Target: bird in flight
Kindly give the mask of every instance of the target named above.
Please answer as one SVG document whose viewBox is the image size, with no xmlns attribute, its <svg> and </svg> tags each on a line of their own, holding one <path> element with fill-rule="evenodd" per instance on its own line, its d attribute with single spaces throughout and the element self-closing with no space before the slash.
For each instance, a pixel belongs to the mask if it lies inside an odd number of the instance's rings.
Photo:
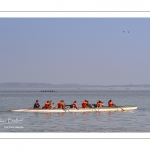
<svg viewBox="0 0 150 150">
<path fill-rule="evenodd" d="M 124 30 L 123 33 L 125 32 Z M 129 34 L 129 31 L 128 32 Z"/>
</svg>

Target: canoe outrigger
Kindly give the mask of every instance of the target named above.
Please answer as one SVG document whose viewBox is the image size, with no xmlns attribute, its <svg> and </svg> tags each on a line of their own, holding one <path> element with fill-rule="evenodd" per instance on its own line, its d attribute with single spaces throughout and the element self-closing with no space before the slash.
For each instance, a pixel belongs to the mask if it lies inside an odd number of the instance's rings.
<svg viewBox="0 0 150 150">
<path fill-rule="evenodd" d="M 31 108 L 27 109 L 23 109 L 11 110 L 14 112 L 34 112 L 41 113 L 45 113 L 50 112 L 48 113 L 55 112 L 55 113 L 62 112 L 103 112 L 118 111 L 128 111 L 137 109 L 137 106 L 120 106 L 112 107 L 104 106 L 100 108 L 81 108 L 77 109 L 73 108 L 67 108 L 67 107 L 63 109 L 58 108 L 48 109 L 37 108 L 35 109 Z"/>
</svg>

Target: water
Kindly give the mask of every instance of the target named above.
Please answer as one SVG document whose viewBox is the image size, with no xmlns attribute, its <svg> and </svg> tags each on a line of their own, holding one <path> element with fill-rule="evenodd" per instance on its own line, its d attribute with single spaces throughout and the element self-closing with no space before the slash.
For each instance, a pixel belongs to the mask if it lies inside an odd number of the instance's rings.
<svg viewBox="0 0 150 150">
<path fill-rule="evenodd" d="M 57 92 L 42 92 L 38 89 L 0 89 L 0 132 L 94 132 L 98 133 L 123 132 L 150 132 L 150 117 L 149 113 L 150 103 L 150 89 L 143 89 L 139 90 L 135 89 L 58 89 Z M 108 100 L 112 99 L 116 105 L 137 105 L 138 109 L 133 111 L 123 112 L 104 112 L 66 113 L 35 113 L 13 112 L 10 111 L 14 109 L 25 108 L 32 108 L 37 98 L 42 106 L 48 100 L 53 100 L 54 103 L 57 104 L 59 100 L 65 100 L 65 104 L 71 104 L 75 99 L 80 106 L 84 99 L 88 99 L 92 103 L 96 103 L 97 100 L 100 99 L 107 105 Z"/>
</svg>

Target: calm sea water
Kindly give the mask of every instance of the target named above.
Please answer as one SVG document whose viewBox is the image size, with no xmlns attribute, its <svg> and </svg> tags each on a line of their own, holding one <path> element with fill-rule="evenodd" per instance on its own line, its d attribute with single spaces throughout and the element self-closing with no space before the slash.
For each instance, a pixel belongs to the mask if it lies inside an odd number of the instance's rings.
<svg viewBox="0 0 150 150">
<path fill-rule="evenodd" d="M 150 89 L 88 89 L 57 89 L 58 92 L 42 92 L 38 89 L 0 89 L 0 132 L 100 132 L 106 133 L 109 132 L 150 132 Z M 13 112 L 10 111 L 14 109 L 25 108 L 32 108 L 37 98 L 42 106 L 48 100 L 53 100 L 54 103 L 57 104 L 59 100 L 65 100 L 65 104 L 71 104 L 75 99 L 80 106 L 84 99 L 88 99 L 92 103 L 96 103 L 97 100 L 100 99 L 107 105 L 108 100 L 112 99 L 116 105 L 137 105 L 138 109 L 133 111 L 123 112 L 100 112 L 78 113 L 35 113 Z"/>
</svg>

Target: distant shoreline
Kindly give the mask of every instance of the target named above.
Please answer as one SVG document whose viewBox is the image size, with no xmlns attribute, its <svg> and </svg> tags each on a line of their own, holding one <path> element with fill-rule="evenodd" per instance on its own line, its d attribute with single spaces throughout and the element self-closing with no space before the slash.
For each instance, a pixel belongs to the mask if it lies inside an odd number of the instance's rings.
<svg viewBox="0 0 150 150">
<path fill-rule="evenodd" d="M 76 89 L 85 88 L 108 88 L 112 89 L 117 88 L 124 88 L 128 89 L 133 88 L 150 88 L 150 84 L 138 84 L 122 85 L 96 85 L 80 84 L 58 84 L 42 83 L 21 83 L 17 82 L 19 83 L 13 82 L 8 83 L 4 82 L 6 83 L 0 83 L 0 88 L 42 88 L 40 89 L 45 88 L 51 88 L 49 89 L 58 88 L 78 88 Z"/>
</svg>

